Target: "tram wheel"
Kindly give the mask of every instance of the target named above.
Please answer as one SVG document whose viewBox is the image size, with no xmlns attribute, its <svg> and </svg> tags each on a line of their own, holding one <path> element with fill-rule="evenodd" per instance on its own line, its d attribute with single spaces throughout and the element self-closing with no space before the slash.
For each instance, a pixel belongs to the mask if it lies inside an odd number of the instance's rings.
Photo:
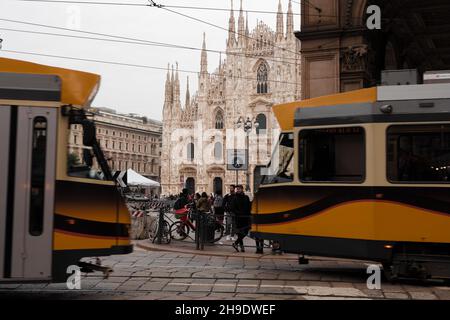
<svg viewBox="0 0 450 320">
<path fill-rule="evenodd" d="M 395 272 L 392 264 L 388 263 L 384 263 L 382 264 L 383 268 L 383 273 L 385 277 L 388 282 L 394 283 L 398 280 L 398 276 L 397 272 Z"/>
</svg>

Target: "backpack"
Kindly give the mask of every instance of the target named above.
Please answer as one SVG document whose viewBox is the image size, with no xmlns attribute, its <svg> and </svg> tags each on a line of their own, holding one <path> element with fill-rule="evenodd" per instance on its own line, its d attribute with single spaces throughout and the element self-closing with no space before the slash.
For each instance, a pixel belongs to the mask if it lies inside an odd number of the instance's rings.
<svg viewBox="0 0 450 320">
<path fill-rule="evenodd" d="M 182 197 L 178 198 L 174 204 L 173 208 L 176 210 L 182 209 L 184 206 L 186 202 L 187 201 L 183 198 Z"/>
<path fill-rule="evenodd" d="M 215 200 L 214 201 L 214 207 L 222 207 L 223 203 L 223 198 L 220 196 L 216 196 Z"/>
</svg>

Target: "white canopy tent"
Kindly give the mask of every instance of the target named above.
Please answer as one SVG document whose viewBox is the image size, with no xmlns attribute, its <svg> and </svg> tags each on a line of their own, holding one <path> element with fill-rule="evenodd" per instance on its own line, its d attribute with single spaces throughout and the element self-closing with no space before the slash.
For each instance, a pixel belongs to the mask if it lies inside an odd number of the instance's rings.
<svg viewBox="0 0 450 320">
<path fill-rule="evenodd" d="M 133 186 L 152 187 L 159 187 L 160 185 L 161 184 L 153 180 L 147 178 L 139 174 L 133 170 L 128 168 L 127 173 L 127 178 L 126 178 L 128 187 L 129 186 Z"/>
</svg>

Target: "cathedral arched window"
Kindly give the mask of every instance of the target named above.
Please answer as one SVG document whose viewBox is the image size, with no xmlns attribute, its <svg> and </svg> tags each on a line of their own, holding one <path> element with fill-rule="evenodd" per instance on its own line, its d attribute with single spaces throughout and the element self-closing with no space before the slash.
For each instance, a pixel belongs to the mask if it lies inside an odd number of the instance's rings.
<svg viewBox="0 0 450 320">
<path fill-rule="evenodd" d="M 189 161 L 193 161 L 194 159 L 195 154 L 194 153 L 194 145 L 193 143 L 189 143 L 187 146 L 187 158 Z"/>
<path fill-rule="evenodd" d="M 218 142 L 216 142 L 214 148 L 214 154 L 215 160 L 221 160 L 222 158 L 223 149 L 222 147 L 222 143 Z"/>
<path fill-rule="evenodd" d="M 265 115 L 263 114 L 258 114 L 256 118 L 256 122 L 259 124 L 257 128 L 256 127 L 256 132 L 258 135 L 264 133 L 267 128 L 267 119 Z"/>
<path fill-rule="evenodd" d="M 215 129 L 216 129 L 220 130 L 224 128 L 224 119 L 223 114 L 221 110 L 220 110 L 216 113 L 215 120 Z"/>
<path fill-rule="evenodd" d="M 258 68 L 257 71 L 257 93 L 260 94 L 264 94 L 268 93 L 268 68 L 266 63 L 261 63 Z"/>
</svg>

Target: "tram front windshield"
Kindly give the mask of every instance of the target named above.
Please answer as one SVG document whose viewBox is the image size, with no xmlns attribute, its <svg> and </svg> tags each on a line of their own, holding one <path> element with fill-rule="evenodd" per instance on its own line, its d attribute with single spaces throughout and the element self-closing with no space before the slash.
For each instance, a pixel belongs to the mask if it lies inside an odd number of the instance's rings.
<svg viewBox="0 0 450 320">
<path fill-rule="evenodd" d="M 279 140 L 274 150 L 271 161 L 267 167 L 261 169 L 261 173 L 262 179 L 261 184 L 265 185 L 269 184 L 282 183 L 292 182 L 294 178 L 294 138 L 293 133 L 282 133 Z"/>
<path fill-rule="evenodd" d="M 67 172 L 68 176 L 98 180 L 106 180 L 104 175 L 97 161 L 92 147 L 83 145 L 83 126 L 79 124 L 71 124 L 70 127 L 68 140 L 67 167 Z"/>
</svg>

